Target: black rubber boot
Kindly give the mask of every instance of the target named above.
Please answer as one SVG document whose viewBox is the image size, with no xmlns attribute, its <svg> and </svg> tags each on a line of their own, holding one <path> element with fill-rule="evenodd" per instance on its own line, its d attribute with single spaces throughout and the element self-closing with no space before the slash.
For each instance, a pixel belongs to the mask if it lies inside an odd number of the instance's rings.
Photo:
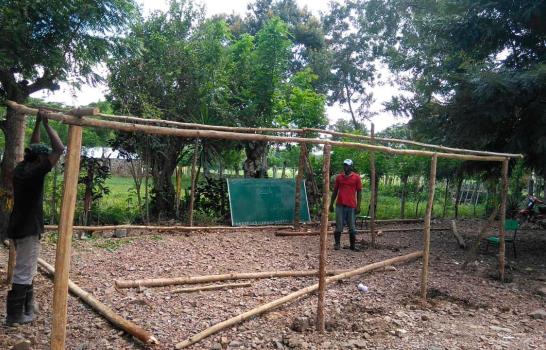
<svg viewBox="0 0 546 350">
<path fill-rule="evenodd" d="M 16 326 L 22 324 L 28 323 L 33 321 L 33 317 L 26 315 L 24 311 L 26 298 L 26 292 L 29 285 L 13 284 L 12 289 L 8 292 L 6 306 L 6 326 Z"/>
<path fill-rule="evenodd" d="M 361 249 L 356 248 L 356 236 L 354 234 L 350 234 L 350 250 L 358 252 Z"/>
<path fill-rule="evenodd" d="M 341 240 L 341 233 L 339 232 L 334 232 L 334 236 L 335 242 L 334 249 L 336 250 L 340 250 L 341 248 L 340 242 Z"/>
<path fill-rule="evenodd" d="M 34 299 L 33 286 L 32 284 L 27 286 L 25 299 L 24 310 L 24 314 L 32 320 L 36 319 L 35 318 L 35 314 L 37 307 Z"/>
</svg>

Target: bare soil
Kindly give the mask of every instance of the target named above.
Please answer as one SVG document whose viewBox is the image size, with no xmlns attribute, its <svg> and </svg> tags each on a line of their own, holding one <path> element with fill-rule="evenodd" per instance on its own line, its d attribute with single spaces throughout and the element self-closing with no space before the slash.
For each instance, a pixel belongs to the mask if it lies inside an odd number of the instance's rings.
<svg viewBox="0 0 546 350">
<path fill-rule="evenodd" d="M 476 261 L 461 269 L 467 252 L 460 249 L 450 231 L 432 231 L 428 303 L 422 303 L 418 298 L 422 260 L 354 278 L 331 286 L 327 292 L 327 332 L 319 335 L 313 328 L 317 301 L 316 294 L 306 297 L 214 335 L 194 345 L 190 349 L 459 349 L 546 349 L 546 320 L 529 317 L 534 310 L 546 308 L 545 296 L 539 290 L 546 287 L 546 230 L 528 229 L 518 233 L 517 260 L 513 256 L 511 245 L 507 247 L 507 270 L 511 283 L 501 283 L 493 278 L 497 264 L 494 246 L 488 253 L 481 250 Z M 151 349 L 173 349 L 177 343 L 217 323 L 316 282 L 316 278 L 284 278 L 253 281 L 252 287 L 187 294 L 162 293 L 175 287 L 116 290 L 113 280 L 278 270 L 318 269 L 319 236 L 276 237 L 273 230 L 264 231 L 258 229 L 238 232 L 207 232 L 148 234 L 133 232 L 126 238 L 96 238 L 74 241 L 71 275 L 73 281 L 122 315 L 155 334 L 161 343 Z M 79 300 L 71 296 L 68 305 L 67 349 L 144 349 L 148 348 L 111 325 Z M 422 234 L 418 232 L 393 232 L 379 237 L 379 249 L 371 249 L 364 243 L 362 252 L 328 249 L 328 268 L 353 268 L 422 249 Z M 50 278 L 39 273 L 34 282 L 41 313 L 34 323 L 16 328 L 0 327 L 0 349 L 8 349 L 22 339 L 31 340 L 33 349 L 49 349 L 53 284 Z M 458 228 L 467 242 L 475 237 L 482 223 L 478 220 L 459 221 Z M 42 257 L 50 263 L 54 263 L 55 245 L 46 237 L 43 242 Z M 7 251 L 0 249 L 1 277 L 5 280 Z M 0 290 L 0 313 L 4 316 L 7 287 L 3 285 Z M 385 228 L 419 227 L 419 224 L 381 226 Z M 357 283 L 368 285 L 369 293 L 358 292 Z M 434 222 L 433 227 L 450 227 L 449 222 Z"/>
</svg>

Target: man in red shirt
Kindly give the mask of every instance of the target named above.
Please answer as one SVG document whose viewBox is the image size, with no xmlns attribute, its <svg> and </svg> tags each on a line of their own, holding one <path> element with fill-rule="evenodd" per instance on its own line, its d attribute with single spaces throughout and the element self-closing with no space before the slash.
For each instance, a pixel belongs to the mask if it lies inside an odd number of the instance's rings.
<svg viewBox="0 0 546 350">
<path fill-rule="evenodd" d="M 352 171 L 353 163 L 349 158 L 343 161 L 343 167 L 344 171 L 336 176 L 334 185 L 334 189 L 330 206 L 330 211 L 333 211 L 334 203 L 337 196 L 336 209 L 336 224 L 334 233 L 335 243 L 335 251 L 340 249 L 341 234 L 345 223 L 349 226 L 350 249 L 354 251 L 358 251 L 355 245 L 356 239 L 356 233 L 355 224 L 356 214 L 360 213 L 361 200 L 362 182 L 359 174 Z"/>
</svg>

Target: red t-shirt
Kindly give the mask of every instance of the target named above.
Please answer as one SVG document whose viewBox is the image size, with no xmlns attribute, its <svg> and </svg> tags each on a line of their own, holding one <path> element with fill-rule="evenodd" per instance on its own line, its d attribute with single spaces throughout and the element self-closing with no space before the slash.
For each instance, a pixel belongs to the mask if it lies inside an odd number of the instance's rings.
<svg viewBox="0 0 546 350">
<path fill-rule="evenodd" d="M 360 177 L 356 172 L 351 172 L 347 177 L 344 172 L 342 172 L 336 176 L 334 186 L 334 190 L 338 190 L 336 205 L 341 205 L 352 208 L 356 208 L 357 205 L 356 192 L 362 190 L 362 182 Z"/>
</svg>

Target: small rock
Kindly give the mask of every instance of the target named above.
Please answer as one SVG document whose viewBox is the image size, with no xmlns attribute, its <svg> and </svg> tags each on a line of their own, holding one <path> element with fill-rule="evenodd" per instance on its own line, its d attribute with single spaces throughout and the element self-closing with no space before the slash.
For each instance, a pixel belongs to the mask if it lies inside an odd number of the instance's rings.
<svg viewBox="0 0 546 350">
<path fill-rule="evenodd" d="M 529 316 L 534 319 L 546 319 L 546 311 L 543 309 L 537 309 L 530 313 Z"/>
<path fill-rule="evenodd" d="M 28 340 L 22 340 L 15 344 L 12 348 L 14 350 L 31 350 L 31 342 Z"/>
<path fill-rule="evenodd" d="M 498 326 L 490 326 L 489 328 L 494 331 L 500 332 L 504 332 L 509 333 L 512 331 L 510 329 Z"/>
<path fill-rule="evenodd" d="M 400 328 L 401 329 L 396 329 L 395 331 L 395 335 L 399 337 L 402 337 L 406 335 L 407 334 L 407 330 L 402 329 Z"/>
<path fill-rule="evenodd" d="M 230 348 L 238 348 L 242 346 L 243 344 L 240 342 L 236 340 L 234 340 L 230 342 L 229 345 Z"/>
<path fill-rule="evenodd" d="M 384 269 L 386 271 L 397 271 L 396 267 L 389 265 L 390 266 L 385 266 Z"/>
<path fill-rule="evenodd" d="M 342 347 L 347 348 L 353 348 L 362 349 L 367 348 L 367 344 L 366 341 L 359 339 L 352 339 L 345 342 L 342 345 Z"/>
<path fill-rule="evenodd" d="M 430 320 L 428 319 L 430 318 L 426 315 L 425 314 L 421 315 L 421 320 L 426 321 Z"/>
<path fill-rule="evenodd" d="M 543 288 L 539 288 L 537 291 L 538 294 L 542 296 L 545 296 L 546 298 L 546 287 L 541 287 Z"/>
<path fill-rule="evenodd" d="M 311 326 L 310 323 L 309 319 L 306 317 L 297 317 L 292 323 L 290 327 L 293 331 L 298 332 L 303 332 L 307 330 Z"/>
<path fill-rule="evenodd" d="M 116 229 L 114 232 L 114 237 L 119 238 L 123 238 L 127 237 L 127 229 Z"/>
<path fill-rule="evenodd" d="M 215 343 L 211 348 L 211 350 L 222 350 L 223 348 L 221 344 L 219 343 Z"/>
</svg>

